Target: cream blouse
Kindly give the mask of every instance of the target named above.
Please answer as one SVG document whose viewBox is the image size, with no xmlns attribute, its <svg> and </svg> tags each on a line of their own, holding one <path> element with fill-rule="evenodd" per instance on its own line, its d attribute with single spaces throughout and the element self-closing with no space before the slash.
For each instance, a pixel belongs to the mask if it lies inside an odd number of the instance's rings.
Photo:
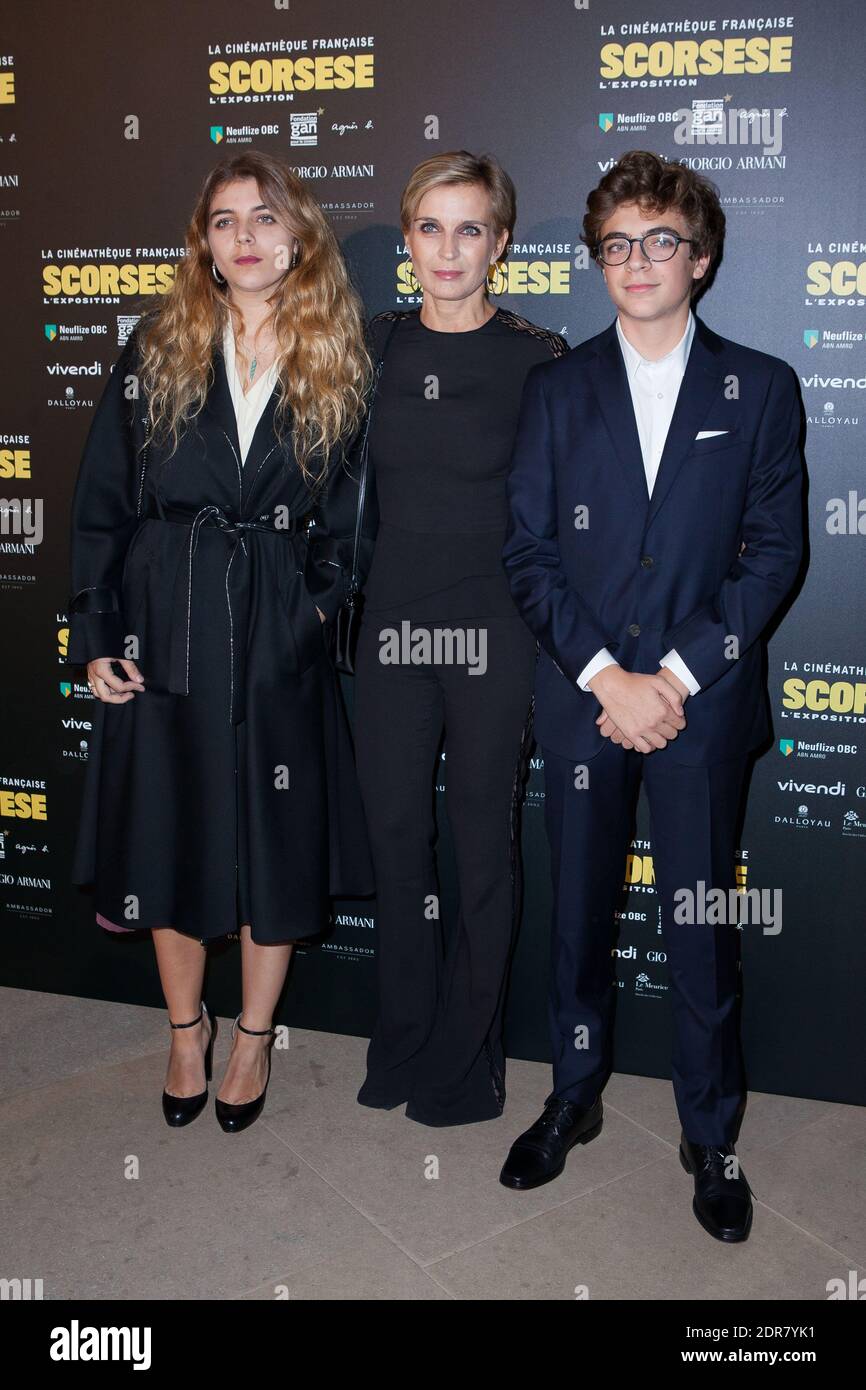
<svg viewBox="0 0 866 1390">
<path fill-rule="evenodd" d="M 248 391 L 244 393 L 237 371 L 234 335 L 230 322 L 226 327 L 223 339 L 223 348 L 228 379 L 237 425 L 242 466 L 245 461 L 254 432 L 266 405 L 277 383 L 277 373 L 275 361 L 261 376 L 257 375 Z"/>
</svg>

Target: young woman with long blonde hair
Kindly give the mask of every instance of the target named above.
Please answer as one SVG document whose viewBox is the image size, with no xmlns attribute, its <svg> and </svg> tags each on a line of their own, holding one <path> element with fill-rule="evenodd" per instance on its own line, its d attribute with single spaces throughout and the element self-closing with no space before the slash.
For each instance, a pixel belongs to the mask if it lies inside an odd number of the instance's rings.
<svg viewBox="0 0 866 1390">
<path fill-rule="evenodd" d="M 323 930 L 331 895 L 372 892 L 369 857 L 348 729 L 322 624 L 334 619 L 344 599 L 358 488 L 346 464 L 345 450 L 358 431 L 371 376 L 359 301 L 335 237 L 315 200 L 282 160 L 248 150 L 221 161 L 205 179 L 187 230 L 187 249 L 169 292 L 143 314 L 116 362 L 88 434 L 73 500 L 69 660 L 84 664 L 96 702 L 73 881 L 94 883 L 98 923 L 107 930 L 151 929 L 173 1035 L 162 1105 L 169 1125 L 193 1120 L 207 1100 L 215 1023 L 201 1000 L 207 943 L 240 932 L 244 1004 L 215 1109 L 226 1131 L 244 1129 L 261 1112 L 270 1071 L 272 1019 L 295 941 Z"/>
</svg>

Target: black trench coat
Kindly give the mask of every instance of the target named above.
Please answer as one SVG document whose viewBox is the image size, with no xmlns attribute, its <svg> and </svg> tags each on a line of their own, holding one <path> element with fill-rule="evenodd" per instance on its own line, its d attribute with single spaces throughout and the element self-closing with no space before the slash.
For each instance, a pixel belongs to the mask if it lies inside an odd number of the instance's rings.
<svg viewBox="0 0 866 1390">
<path fill-rule="evenodd" d="M 247 921 L 258 944 L 292 940 L 319 933 L 327 926 L 330 896 L 367 896 L 375 889 L 347 719 L 316 604 L 332 622 L 346 594 L 357 503 L 357 469 L 332 456 L 327 494 L 314 506 L 287 438 L 280 447 L 273 428 L 276 389 L 265 407 L 243 466 L 223 353 L 215 347 L 213 382 L 203 409 L 182 435 L 175 455 L 149 441 L 144 471 L 138 451 L 146 436 L 146 402 L 125 398 L 137 366 L 135 331 L 113 369 L 86 440 L 72 505 L 69 661 L 134 655 L 146 689 L 117 706 L 96 700 L 72 882 L 95 883 L 96 918 L 123 930 L 170 926 L 205 941 L 234 932 Z"/>
</svg>

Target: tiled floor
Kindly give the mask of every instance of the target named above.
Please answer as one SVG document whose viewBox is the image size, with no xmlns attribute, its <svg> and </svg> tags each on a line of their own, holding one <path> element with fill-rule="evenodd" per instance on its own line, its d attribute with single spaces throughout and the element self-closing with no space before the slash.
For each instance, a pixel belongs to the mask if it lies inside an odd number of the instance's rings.
<svg viewBox="0 0 866 1390">
<path fill-rule="evenodd" d="M 367 1040 L 292 1029 L 288 1050 L 275 1051 L 266 1108 L 257 1123 L 240 1135 L 223 1135 L 210 1106 L 189 1128 L 169 1130 L 160 1108 L 169 1034 L 164 1010 L 2 989 L 3 1044 L 0 1065 L 0 1125 L 4 1155 L 0 1171 L 4 1209 L 1 1276 L 40 1279 L 49 1299 L 540 1299 L 647 1299 L 826 1299 L 827 1280 L 866 1272 L 866 1112 L 860 1107 L 752 1093 L 738 1147 L 756 1202 L 752 1237 L 744 1244 L 726 1247 L 705 1235 L 691 1212 L 692 1184 L 676 1158 L 679 1129 L 669 1082 L 619 1075 L 606 1087 L 604 1128 L 596 1141 L 574 1150 L 560 1179 L 532 1192 L 514 1194 L 496 1181 L 510 1142 L 537 1114 L 550 1085 L 547 1067 L 510 1061 L 506 1113 L 500 1120 L 448 1130 L 426 1128 L 406 1119 L 402 1111 L 376 1112 L 356 1104 Z M 216 1047 L 213 1097 L 229 1051 L 229 1021 L 223 1020 Z"/>
</svg>

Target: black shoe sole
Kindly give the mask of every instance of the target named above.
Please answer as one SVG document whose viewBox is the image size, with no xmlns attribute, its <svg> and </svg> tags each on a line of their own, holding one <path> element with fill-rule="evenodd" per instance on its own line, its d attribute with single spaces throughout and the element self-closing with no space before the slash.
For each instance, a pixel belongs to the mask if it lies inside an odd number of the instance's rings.
<svg viewBox="0 0 866 1390">
<path fill-rule="evenodd" d="M 588 1143 L 600 1134 L 603 1124 L 603 1116 L 596 1125 L 576 1137 L 568 1147 L 563 1155 L 561 1163 L 554 1169 L 540 1177 L 529 1181 L 508 1178 L 500 1174 L 499 1180 L 501 1184 L 512 1190 L 528 1190 L 533 1189 L 552 1181 L 563 1172 L 568 1155 L 575 1146 Z"/>
<path fill-rule="evenodd" d="M 697 1220 L 704 1230 L 716 1239 L 726 1243 L 738 1243 L 746 1240 L 751 1230 L 753 1215 L 753 1209 L 750 1204 L 747 1221 L 744 1228 L 722 1228 L 714 1225 L 707 1220 L 699 1209 L 695 1195 L 692 1202 L 693 1212 Z M 678 1152 L 681 1164 L 687 1173 L 693 1177 L 693 1171 L 680 1146 Z"/>
</svg>

